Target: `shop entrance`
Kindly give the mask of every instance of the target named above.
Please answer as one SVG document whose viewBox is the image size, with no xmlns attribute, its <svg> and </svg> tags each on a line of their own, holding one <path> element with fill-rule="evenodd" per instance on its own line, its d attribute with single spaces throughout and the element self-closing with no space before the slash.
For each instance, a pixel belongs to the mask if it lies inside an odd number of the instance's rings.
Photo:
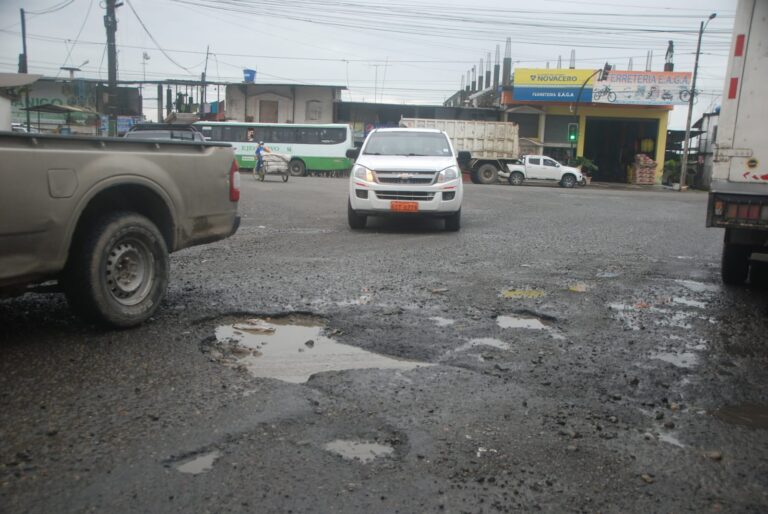
<svg viewBox="0 0 768 514">
<path fill-rule="evenodd" d="M 599 181 L 627 183 L 627 169 L 634 161 L 636 154 L 642 153 L 655 160 L 659 120 L 620 119 L 610 118 L 597 118 L 587 117 L 586 122 L 584 156 L 593 160 L 600 169 L 593 174 L 593 180 Z"/>
</svg>

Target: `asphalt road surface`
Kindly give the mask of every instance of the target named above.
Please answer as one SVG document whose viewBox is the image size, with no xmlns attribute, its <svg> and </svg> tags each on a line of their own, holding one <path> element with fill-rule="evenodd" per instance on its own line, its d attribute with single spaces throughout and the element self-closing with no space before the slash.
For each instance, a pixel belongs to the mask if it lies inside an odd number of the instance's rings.
<svg viewBox="0 0 768 514">
<path fill-rule="evenodd" d="M 718 279 L 722 232 L 704 227 L 706 194 L 600 188 L 466 186 L 461 232 L 443 232 L 441 221 L 373 221 L 365 231 L 350 231 L 346 219 L 346 180 L 315 178 L 257 181 L 245 175 L 240 209 L 244 222 L 234 238 L 174 254 L 169 292 L 157 316 L 140 328 L 109 332 L 77 321 L 57 294 L 32 294 L 0 302 L 0 512 L 484 512 L 507 511 L 584 512 L 766 512 L 768 505 L 768 296 L 764 287 L 724 288 Z"/>
</svg>

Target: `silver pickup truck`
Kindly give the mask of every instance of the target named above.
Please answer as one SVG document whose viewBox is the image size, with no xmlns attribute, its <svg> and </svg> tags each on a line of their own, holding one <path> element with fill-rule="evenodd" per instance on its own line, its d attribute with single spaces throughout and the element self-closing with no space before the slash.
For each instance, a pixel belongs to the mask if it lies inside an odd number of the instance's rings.
<svg viewBox="0 0 768 514">
<path fill-rule="evenodd" d="M 220 240 L 233 234 L 239 226 L 238 206 L 240 178 L 231 145 L 200 142 L 167 142 L 155 140 L 43 135 L 0 132 L 0 297 L 23 293 L 30 286 L 56 280 L 74 311 L 91 321 L 118 327 L 128 327 L 141 323 L 154 313 L 164 296 L 169 276 L 169 253 L 194 245 Z"/>
</svg>

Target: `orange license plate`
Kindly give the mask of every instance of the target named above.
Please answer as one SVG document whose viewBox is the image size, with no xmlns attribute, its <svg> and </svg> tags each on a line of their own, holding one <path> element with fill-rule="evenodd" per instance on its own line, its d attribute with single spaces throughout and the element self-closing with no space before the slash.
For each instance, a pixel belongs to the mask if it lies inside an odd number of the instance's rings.
<svg viewBox="0 0 768 514">
<path fill-rule="evenodd" d="M 392 201 L 390 205 L 390 210 L 394 212 L 418 212 L 419 208 L 418 206 L 418 202 L 412 201 Z"/>
</svg>

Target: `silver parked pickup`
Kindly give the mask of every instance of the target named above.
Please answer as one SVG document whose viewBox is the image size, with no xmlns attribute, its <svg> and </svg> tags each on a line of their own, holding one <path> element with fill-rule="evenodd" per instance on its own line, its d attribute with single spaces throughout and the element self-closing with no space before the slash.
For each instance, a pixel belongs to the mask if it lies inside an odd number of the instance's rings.
<svg viewBox="0 0 768 514">
<path fill-rule="evenodd" d="M 220 240 L 233 234 L 238 228 L 239 177 L 232 147 L 227 144 L 31 134 L 0 132 L 0 297 L 23 293 L 31 285 L 57 280 L 73 310 L 89 320 L 117 327 L 127 327 L 141 323 L 154 313 L 165 293 L 169 272 L 169 253 L 194 245 Z"/>
</svg>

